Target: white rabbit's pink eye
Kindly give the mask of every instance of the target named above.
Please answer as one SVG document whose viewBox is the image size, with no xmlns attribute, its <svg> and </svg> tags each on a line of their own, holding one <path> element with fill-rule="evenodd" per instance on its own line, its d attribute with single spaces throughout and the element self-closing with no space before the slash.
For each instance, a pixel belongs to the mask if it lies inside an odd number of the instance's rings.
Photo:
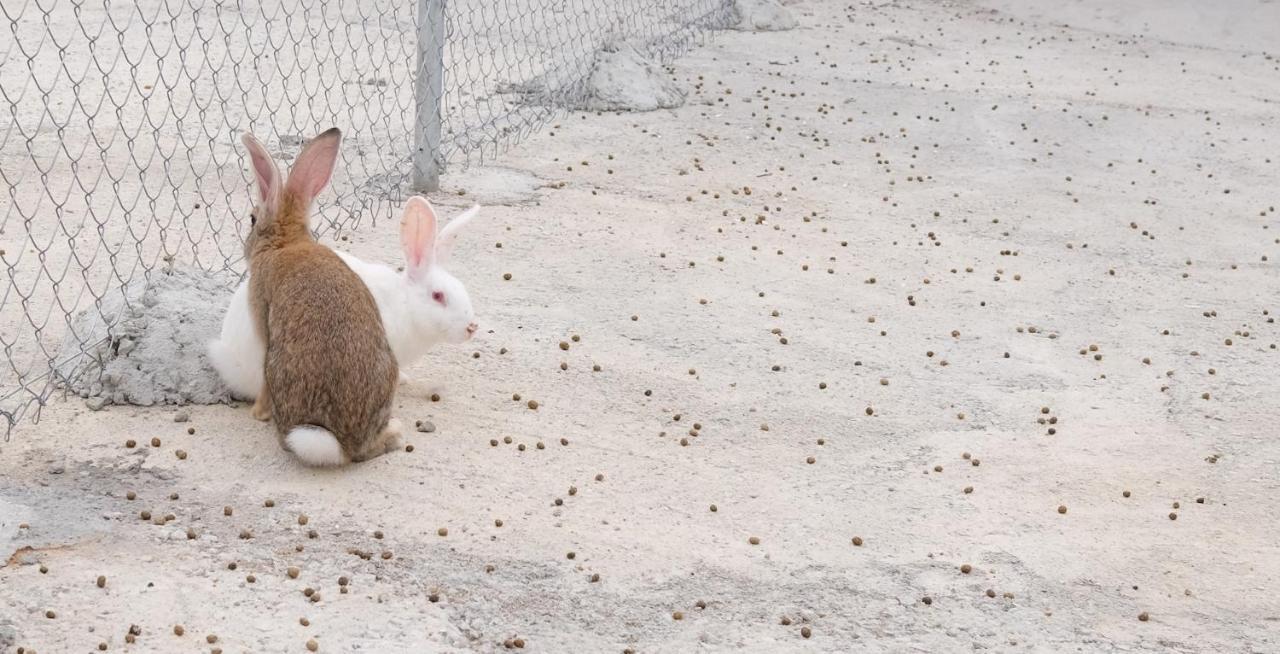
<svg viewBox="0 0 1280 654">
<path fill-rule="evenodd" d="M 443 293 L 439 291 L 434 291 L 432 295 L 433 300 L 445 307 L 446 303 L 445 298 Z"/>
</svg>

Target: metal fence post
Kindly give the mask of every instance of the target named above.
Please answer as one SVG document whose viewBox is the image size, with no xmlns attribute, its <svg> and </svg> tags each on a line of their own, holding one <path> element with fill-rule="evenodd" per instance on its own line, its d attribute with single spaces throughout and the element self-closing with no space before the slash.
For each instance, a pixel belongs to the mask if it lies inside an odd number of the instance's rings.
<svg viewBox="0 0 1280 654">
<path fill-rule="evenodd" d="M 418 193 L 439 190 L 439 178 L 443 164 L 441 153 L 441 142 L 444 70 L 443 63 L 445 39 L 445 0 L 417 0 L 417 74 L 415 82 L 415 107 L 416 111 L 414 141 L 412 189 Z"/>
</svg>

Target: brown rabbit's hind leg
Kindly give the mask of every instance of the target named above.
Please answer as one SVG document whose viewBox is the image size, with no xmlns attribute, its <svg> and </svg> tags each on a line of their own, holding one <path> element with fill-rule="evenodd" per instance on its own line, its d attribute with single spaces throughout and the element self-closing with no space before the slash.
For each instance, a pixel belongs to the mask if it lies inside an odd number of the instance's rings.
<svg viewBox="0 0 1280 654">
<path fill-rule="evenodd" d="M 264 383 L 259 393 L 251 410 L 251 416 L 255 419 L 261 421 L 269 421 L 272 416 L 272 407 L 269 389 L 269 385 Z"/>
<path fill-rule="evenodd" d="M 399 448 L 402 434 L 401 422 L 393 418 L 384 426 L 380 432 L 370 439 L 360 453 L 352 458 L 353 462 L 367 461 L 395 450 Z"/>
<path fill-rule="evenodd" d="M 384 453 L 389 453 L 401 447 L 401 442 L 403 434 L 402 423 L 397 419 L 391 418 L 379 434 L 378 439 L 382 447 L 381 451 Z"/>
</svg>

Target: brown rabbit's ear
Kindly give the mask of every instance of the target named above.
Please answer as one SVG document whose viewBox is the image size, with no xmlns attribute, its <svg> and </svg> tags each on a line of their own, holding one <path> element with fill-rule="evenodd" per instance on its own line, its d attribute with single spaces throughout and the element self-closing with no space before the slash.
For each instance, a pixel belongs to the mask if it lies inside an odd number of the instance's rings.
<svg viewBox="0 0 1280 654">
<path fill-rule="evenodd" d="M 285 190 L 308 205 L 329 182 L 334 170 L 342 133 L 338 128 L 333 127 L 313 138 L 304 146 L 291 168 Z"/>
<path fill-rule="evenodd" d="M 437 219 L 434 210 L 426 199 L 420 196 L 413 196 L 407 202 L 404 208 L 401 224 L 401 235 L 402 247 L 408 269 L 412 272 L 429 267 L 434 262 Z"/>
<path fill-rule="evenodd" d="M 245 132 L 242 136 L 242 142 L 249 154 L 254 170 L 259 200 L 263 204 L 274 210 L 278 203 L 281 178 L 277 165 L 264 146 L 252 134 Z"/>
</svg>

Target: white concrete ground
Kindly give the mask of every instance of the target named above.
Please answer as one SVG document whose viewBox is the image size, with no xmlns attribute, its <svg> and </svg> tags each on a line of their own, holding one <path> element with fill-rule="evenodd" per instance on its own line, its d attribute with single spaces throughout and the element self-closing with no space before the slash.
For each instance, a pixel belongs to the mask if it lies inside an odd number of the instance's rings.
<svg viewBox="0 0 1280 654">
<path fill-rule="evenodd" d="M 192 651 L 347 652 L 494 651 L 519 644 L 533 652 L 841 651 L 1085 651 L 1270 652 L 1280 649 L 1280 443 L 1274 436 L 1280 413 L 1280 213 L 1280 64 L 1272 40 L 1280 5 L 1267 2 L 806 2 L 795 3 L 800 29 L 773 34 L 723 33 L 672 67 L 692 101 L 681 109 L 641 115 L 569 115 L 487 169 L 450 177 L 440 205 L 490 204 L 460 245 L 454 268 L 476 299 L 483 331 L 468 347 L 441 348 L 408 372 L 417 380 L 398 397 L 398 417 L 435 426 L 408 438 L 414 449 L 334 472 L 301 469 L 243 407 L 195 408 L 179 423 L 174 409 L 87 409 L 78 401 L 57 402 L 0 448 L 0 649 L 8 651 Z M 387 224 L 354 235 L 350 250 L 373 259 L 397 247 Z"/>
</svg>

